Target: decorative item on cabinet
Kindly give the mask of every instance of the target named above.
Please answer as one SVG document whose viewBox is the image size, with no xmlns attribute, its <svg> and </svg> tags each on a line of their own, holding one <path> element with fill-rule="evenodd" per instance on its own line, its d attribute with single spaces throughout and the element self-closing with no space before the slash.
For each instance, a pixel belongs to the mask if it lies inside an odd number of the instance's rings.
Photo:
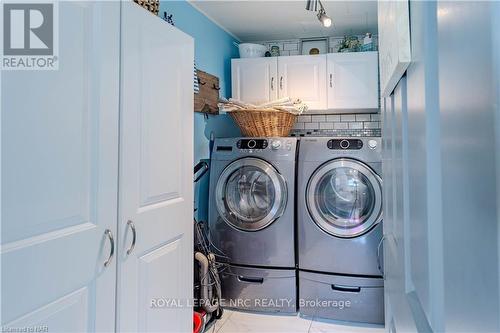
<svg viewBox="0 0 500 333">
<path fill-rule="evenodd" d="M 175 26 L 175 24 L 173 18 L 173 14 L 168 15 L 168 14 L 165 10 L 163 13 L 163 18 L 165 21 L 173 26 Z"/>
<path fill-rule="evenodd" d="M 240 58 L 251 58 L 264 57 L 267 49 L 267 47 L 261 44 L 251 43 L 239 43 L 233 42 L 234 46 L 238 47 L 239 51 Z"/>
<path fill-rule="evenodd" d="M 338 52 L 357 52 L 360 46 L 360 44 L 359 40 L 357 36 L 344 36 L 344 38 L 338 47 Z"/>
<path fill-rule="evenodd" d="M 301 39 L 300 42 L 300 48 L 301 52 L 299 52 L 303 55 L 311 55 L 324 54 L 328 53 L 329 47 L 329 39 L 327 38 L 310 38 L 308 39 Z"/>
<path fill-rule="evenodd" d="M 158 15 L 159 11 L 159 0 L 134 0 L 134 2 L 156 15 Z"/>
<path fill-rule="evenodd" d="M 271 56 L 275 57 L 280 56 L 280 50 L 279 46 L 275 45 L 271 47 Z"/>
<path fill-rule="evenodd" d="M 218 114 L 219 109 L 218 106 L 219 92 L 220 88 L 219 83 L 219 78 L 215 76 L 200 70 L 197 70 L 197 74 L 199 87 L 199 92 L 194 95 L 194 111 L 199 112 L 211 114 Z"/>
<path fill-rule="evenodd" d="M 359 47 L 359 51 L 364 52 L 369 51 L 373 51 L 374 49 L 372 34 L 370 33 L 366 33 L 364 38 L 363 40 L 363 44 Z"/>
</svg>

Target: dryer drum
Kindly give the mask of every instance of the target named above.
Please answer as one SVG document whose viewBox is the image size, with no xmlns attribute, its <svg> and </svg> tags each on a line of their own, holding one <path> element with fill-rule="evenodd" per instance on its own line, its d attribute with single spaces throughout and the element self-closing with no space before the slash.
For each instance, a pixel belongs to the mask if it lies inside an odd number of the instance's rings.
<svg viewBox="0 0 500 333">
<path fill-rule="evenodd" d="M 324 231 L 332 235 L 340 237 L 356 237 L 368 231 L 381 220 L 382 200 L 381 179 L 366 165 L 356 160 L 345 158 L 330 160 L 318 168 L 311 177 L 306 192 L 306 201 L 309 212 L 315 223 Z"/>
<path fill-rule="evenodd" d="M 244 166 L 234 172 L 226 183 L 225 190 L 226 195 L 225 198 L 226 208 L 243 221 L 250 222 L 264 218 L 271 209 L 275 194 L 274 187 L 271 178 L 261 170 L 253 166 Z"/>
<path fill-rule="evenodd" d="M 332 223 L 340 225 L 346 228 L 350 228 L 358 226 L 363 223 L 366 218 L 372 214 L 375 203 L 374 198 L 374 190 L 366 176 L 358 171 L 351 168 L 345 168 L 339 167 L 324 174 L 318 183 L 315 194 L 321 214 Z"/>
<path fill-rule="evenodd" d="M 265 161 L 257 158 L 247 157 L 235 161 L 228 165 L 221 174 L 217 183 L 215 193 L 217 210 L 224 221 L 231 226 L 243 231 L 255 231 L 263 229 L 282 215 L 286 206 L 287 198 L 287 193 L 286 182 L 276 169 L 272 165 Z"/>
</svg>

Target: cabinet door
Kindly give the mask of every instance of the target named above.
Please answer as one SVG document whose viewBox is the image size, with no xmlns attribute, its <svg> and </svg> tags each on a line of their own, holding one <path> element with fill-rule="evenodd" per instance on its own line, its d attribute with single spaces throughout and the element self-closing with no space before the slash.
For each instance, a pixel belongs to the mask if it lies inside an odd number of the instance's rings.
<svg viewBox="0 0 500 333">
<path fill-rule="evenodd" d="M 38 329 L 53 332 L 77 332 L 114 331 L 116 261 L 114 257 L 105 268 L 104 263 L 110 254 L 112 243 L 105 231 L 110 230 L 116 241 L 118 156 L 120 6 L 118 2 L 82 2 L 62 1 L 58 3 L 59 16 L 59 70 L 2 71 L 1 100 L 1 162 L 2 215 L 1 246 L 1 304 L 1 330 Z"/>
<path fill-rule="evenodd" d="M 246 58 L 244 59 L 232 59 L 231 63 L 232 83 L 232 97 L 248 103 L 259 104 L 277 99 L 278 94 L 277 85 L 277 58 Z"/>
<path fill-rule="evenodd" d="M 193 283 L 193 188 L 192 180 L 193 153 L 193 73 L 194 43 L 192 38 L 136 4 L 122 1 L 121 66 L 122 89 L 121 102 L 119 219 L 118 290 L 118 306 L 117 332 L 192 332 L 192 307 L 188 301 L 192 299 Z"/>
<path fill-rule="evenodd" d="M 328 79 L 328 109 L 340 110 L 365 109 L 379 109 L 378 78 L 378 61 L 377 52 L 360 52 L 358 53 L 336 53 L 327 55 Z"/>
<path fill-rule="evenodd" d="M 289 97 L 293 99 L 299 98 L 308 105 L 310 110 L 325 110 L 327 105 L 326 86 L 326 55 L 319 55 L 309 56 L 305 56 L 287 56 L 278 58 L 278 70 L 279 76 L 278 85 L 280 98 Z"/>
</svg>

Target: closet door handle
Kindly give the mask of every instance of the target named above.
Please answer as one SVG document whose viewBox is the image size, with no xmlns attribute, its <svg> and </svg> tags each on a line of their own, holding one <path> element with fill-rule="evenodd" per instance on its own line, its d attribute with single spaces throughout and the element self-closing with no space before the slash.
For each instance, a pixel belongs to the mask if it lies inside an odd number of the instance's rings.
<svg viewBox="0 0 500 333">
<path fill-rule="evenodd" d="M 283 90 L 283 76 L 281 76 L 280 79 L 280 84 L 279 82 L 280 86 L 280 90 Z"/>
<path fill-rule="evenodd" d="M 271 90 L 274 90 L 274 77 L 272 77 L 271 80 Z"/>
<path fill-rule="evenodd" d="M 331 72 L 329 75 L 329 84 L 330 88 L 333 87 L 333 75 Z"/>
<path fill-rule="evenodd" d="M 111 246 L 110 251 L 108 258 L 104 263 L 104 267 L 108 267 L 111 263 L 114 255 L 114 251 L 115 247 L 114 244 L 114 240 L 113 235 L 110 229 L 106 229 L 105 231 L 105 235 L 108 237 Z"/>
<path fill-rule="evenodd" d="M 130 228 L 132 232 L 132 242 L 129 248 L 126 252 L 127 255 L 130 255 L 134 249 L 136 244 L 136 229 L 134 224 L 133 221 L 129 220 L 127 222 L 127 226 L 130 227 Z"/>
</svg>

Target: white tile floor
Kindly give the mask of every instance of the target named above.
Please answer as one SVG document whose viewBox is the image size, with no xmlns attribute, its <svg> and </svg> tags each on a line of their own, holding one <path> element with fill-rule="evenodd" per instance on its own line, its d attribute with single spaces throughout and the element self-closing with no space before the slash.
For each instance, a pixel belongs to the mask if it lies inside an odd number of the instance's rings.
<svg viewBox="0 0 500 333">
<path fill-rule="evenodd" d="M 379 325 L 359 324 L 352 324 L 329 320 L 306 319 L 299 316 L 287 315 L 262 314 L 225 310 L 223 317 L 207 332 L 214 333 L 237 333 L 250 332 L 261 333 L 270 332 L 293 333 L 384 333 L 384 327 Z"/>
</svg>

